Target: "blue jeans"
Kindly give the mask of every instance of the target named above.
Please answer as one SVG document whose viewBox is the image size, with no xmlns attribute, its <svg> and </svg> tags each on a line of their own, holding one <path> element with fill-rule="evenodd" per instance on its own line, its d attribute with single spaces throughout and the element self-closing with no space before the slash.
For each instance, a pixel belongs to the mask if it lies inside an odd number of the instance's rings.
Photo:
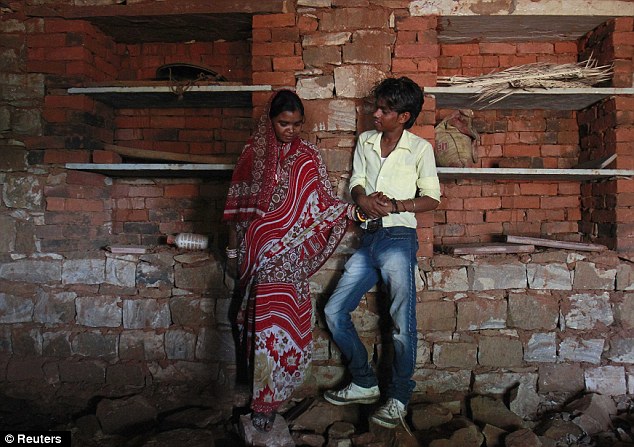
<svg viewBox="0 0 634 447">
<path fill-rule="evenodd" d="M 346 263 L 344 273 L 325 307 L 325 317 L 333 338 L 343 355 L 355 384 L 366 388 L 379 384 L 376 375 L 369 363 L 367 350 L 361 341 L 353 324 L 350 314 L 358 305 L 362 297 L 381 279 L 385 285 L 391 301 L 390 312 L 393 325 L 392 336 L 394 351 L 391 382 L 386 397 L 394 397 L 407 406 L 416 383 L 412 379 L 415 367 L 417 342 L 415 273 L 417 269 L 416 253 L 418 249 L 418 242 L 415 229 L 400 226 L 381 228 L 374 233 L 364 232 L 361 242 L 361 246 Z"/>
</svg>

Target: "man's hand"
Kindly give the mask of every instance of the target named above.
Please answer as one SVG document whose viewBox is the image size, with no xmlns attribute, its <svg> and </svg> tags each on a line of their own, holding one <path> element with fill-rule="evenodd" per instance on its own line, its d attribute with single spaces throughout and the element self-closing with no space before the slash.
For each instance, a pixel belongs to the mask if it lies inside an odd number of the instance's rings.
<svg viewBox="0 0 634 447">
<path fill-rule="evenodd" d="M 369 219 L 376 219 L 389 215 L 392 209 L 392 205 L 389 198 L 379 191 L 371 193 L 370 195 L 359 195 L 356 199 L 359 206 Z"/>
</svg>

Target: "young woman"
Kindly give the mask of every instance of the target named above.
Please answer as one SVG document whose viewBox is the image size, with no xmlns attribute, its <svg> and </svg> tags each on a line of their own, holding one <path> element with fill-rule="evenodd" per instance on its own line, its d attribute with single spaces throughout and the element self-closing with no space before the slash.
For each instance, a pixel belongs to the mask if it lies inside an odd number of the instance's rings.
<svg viewBox="0 0 634 447">
<path fill-rule="evenodd" d="M 344 234 L 349 219 L 354 219 L 358 210 L 354 205 L 343 202 L 334 196 L 318 147 L 299 137 L 304 118 L 304 109 L 300 98 L 288 89 L 274 93 L 254 133 L 247 143 L 236 165 L 229 191 L 224 216 L 230 227 L 227 256 L 237 270 L 239 288 L 244 297 L 239 319 L 243 343 L 252 381 L 251 419 L 255 429 L 268 432 L 273 425 L 277 408 L 290 397 L 294 389 L 302 383 L 312 355 L 312 307 L 308 280 L 334 251 Z"/>
</svg>

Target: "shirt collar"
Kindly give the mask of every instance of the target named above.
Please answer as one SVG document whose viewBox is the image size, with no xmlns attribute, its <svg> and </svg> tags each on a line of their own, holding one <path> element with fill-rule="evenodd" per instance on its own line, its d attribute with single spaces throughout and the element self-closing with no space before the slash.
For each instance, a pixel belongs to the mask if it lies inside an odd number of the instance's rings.
<svg viewBox="0 0 634 447">
<path fill-rule="evenodd" d="M 411 136 L 410 132 L 405 129 L 394 150 L 401 148 L 407 150 L 411 152 L 410 136 Z M 373 145 L 373 150 L 380 154 L 380 144 L 382 132 L 377 132 L 366 141 Z"/>
</svg>

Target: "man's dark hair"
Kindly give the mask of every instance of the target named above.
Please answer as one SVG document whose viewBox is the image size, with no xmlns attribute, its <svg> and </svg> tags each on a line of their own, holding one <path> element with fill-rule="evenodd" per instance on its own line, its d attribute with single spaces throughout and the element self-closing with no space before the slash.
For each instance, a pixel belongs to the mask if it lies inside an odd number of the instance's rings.
<svg viewBox="0 0 634 447">
<path fill-rule="evenodd" d="M 275 95 L 270 105 L 269 116 L 271 119 L 283 112 L 287 111 L 292 112 L 299 111 L 302 117 L 304 116 L 304 107 L 302 101 L 296 93 L 290 90 L 280 90 Z"/>
<path fill-rule="evenodd" d="M 410 119 L 405 123 L 404 128 L 407 129 L 411 128 L 415 122 L 421 110 L 424 101 L 423 92 L 419 85 L 407 77 L 402 77 L 398 78 L 386 78 L 373 88 L 373 93 L 375 100 L 382 99 L 387 103 L 388 107 L 398 113 L 410 112 Z"/>
</svg>

